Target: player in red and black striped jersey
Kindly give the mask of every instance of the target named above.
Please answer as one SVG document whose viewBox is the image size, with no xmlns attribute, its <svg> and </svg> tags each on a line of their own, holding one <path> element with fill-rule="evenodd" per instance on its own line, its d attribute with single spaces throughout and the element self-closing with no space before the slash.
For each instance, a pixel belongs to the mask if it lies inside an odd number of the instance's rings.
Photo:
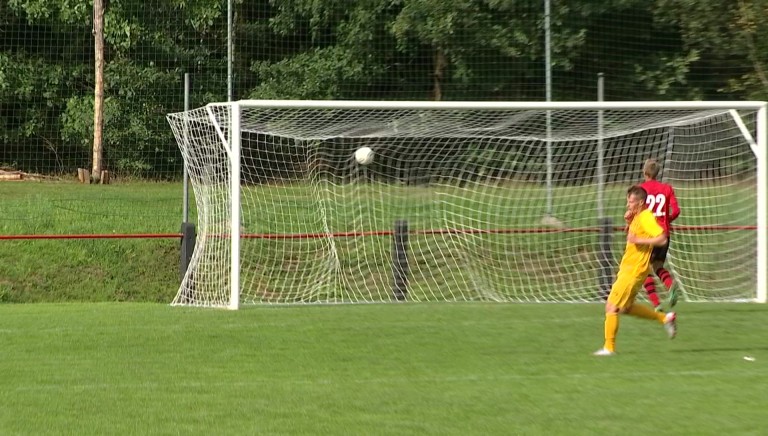
<svg viewBox="0 0 768 436">
<path fill-rule="evenodd" d="M 643 167 L 643 173 L 645 180 L 640 186 L 647 191 L 646 204 L 647 208 L 653 213 L 658 223 L 665 231 L 667 238 L 667 242 L 664 246 L 654 247 L 651 256 L 651 268 L 667 289 L 669 293 L 669 306 L 674 306 L 677 301 L 676 291 L 673 287 L 673 278 L 669 271 L 664 268 L 670 241 L 670 224 L 680 215 L 680 209 L 672 186 L 657 180 L 661 167 L 655 159 L 647 159 Z M 654 276 L 649 274 L 644 283 L 644 287 L 650 301 L 657 310 L 661 310 L 660 300 L 656 291 Z"/>
</svg>

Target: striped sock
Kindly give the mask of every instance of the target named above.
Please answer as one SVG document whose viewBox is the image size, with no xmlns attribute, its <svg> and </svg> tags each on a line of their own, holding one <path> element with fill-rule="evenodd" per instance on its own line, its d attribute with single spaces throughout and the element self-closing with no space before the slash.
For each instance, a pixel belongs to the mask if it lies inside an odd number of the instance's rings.
<svg viewBox="0 0 768 436">
<path fill-rule="evenodd" d="M 669 271 L 662 267 L 661 267 L 655 271 L 656 274 L 663 283 L 666 288 L 670 289 L 673 283 L 673 279 Z"/>
<path fill-rule="evenodd" d="M 658 307 L 660 304 L 660 300 L 658 295 L 656 291 L 655 282 L 654 278 L 650 275 L 645 279 L 644 286 L 645 290 L 650 301 L 654 307 Z"/>
</svg>

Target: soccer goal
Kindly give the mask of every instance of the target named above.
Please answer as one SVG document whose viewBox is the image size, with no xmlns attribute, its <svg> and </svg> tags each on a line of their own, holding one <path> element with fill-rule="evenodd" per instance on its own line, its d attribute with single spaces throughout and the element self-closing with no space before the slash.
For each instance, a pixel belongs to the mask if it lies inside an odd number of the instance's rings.
<svg viewBox="0 0 768 436">
<path fill-rule="evenodd" d="M 766 105 L 762 102 L 575 102 L 563 103 L 310 101 L 263 100 L 219 103 L 167 116 L 187 166 L 197 210 L 197 239 L 190 263 L 173 304 L 238 308 L 241 304 L 340 303 L 407 301 L 600 302 L 610 285 L 625 244 L 623 216 L 627 187 L 642 181 L 642 164 L 649 157 L 662 163 L 662 181 L 673 184 L 683 213 L 673 224 L 668 264 L 686 301 L 766 301 L 767 274 L 766 241 Z"/>
</svg>

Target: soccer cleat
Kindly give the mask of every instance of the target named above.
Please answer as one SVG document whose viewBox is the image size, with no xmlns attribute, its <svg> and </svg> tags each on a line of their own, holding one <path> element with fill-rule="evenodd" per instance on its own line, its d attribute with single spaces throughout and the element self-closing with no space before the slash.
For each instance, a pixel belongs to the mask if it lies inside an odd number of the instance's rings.
<svg viewBox="0 0 768 436">
<path fill-rule="evenodd" d="M 594 356 L 612 356 L 616 354 L 616 353 L 605 348 L 601 348 L 593 353 Z"/>
<path fill-rule="evenodd" d="M 670 339 L 673 339 L 676 335 L 677 331 L 676 322 L 676 312 L 670 312 L 665 315 L 664 322 L 664 327 Z"/>
<path fill-rule="evenodd" d="M 669 290 L 668 291 L 669 293 L 668 298 L 669 306 L 673 308 L 676 304 L 679 296 L 678 292 L 678 288 L 675 281 L 673 283 Z"/>
</svg>

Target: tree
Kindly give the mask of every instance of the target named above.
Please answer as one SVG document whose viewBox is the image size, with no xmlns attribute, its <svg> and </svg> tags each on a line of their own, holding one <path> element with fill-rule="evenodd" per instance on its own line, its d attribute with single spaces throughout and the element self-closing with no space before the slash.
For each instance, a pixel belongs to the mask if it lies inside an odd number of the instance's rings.
<svg viewBox="0 0 768 436">
<path fill-rule="evenodd" d="M 534 90 L 531 84 L 543 84 L 543 30 L 541 22 L 543 9 L 541 1 L 412 0 L 342 0 L 328 1 L 306 0 L 286 0 L 277 3 L 269 17 L 262 17 L 274 34 L 294 42 L 273 56 L 255 61 L 251 67 L 257 82 L 249 96 L 255 98 L 269 98 L 279 95 L 291 98 L 338 98 L 475 99 L 543 99 L 543 90 Z M 557 65 L 570 65 L 584 39 L 583 30 L 560 28 L 554 39 Z M 568 7 L 558 6 L 553 13 L 557 21 L 569 13 Z"/>
<path fill-rule="evenodd" d="M 467 100 L 541 100 L 545 99 L 543 0 L 235 0 L 235 98 Z M 653 0 L 552 0 L 551 26 L 554 99 L 559 100 L 594 100 L 597 72 L 606 73 L 606 99 L 767 99 L 768 40 L 763 38 L 768 0 Z M 104 16 L 103 165 L 119 175 L 162 177 L 180 174 L 181 160 L 164 115 L 183 108 L 182 82 L 184 73 L 193 74 L 192 105 L 227 99 L 227 0 L 110 0 Z M 67 172 L 92 159 L 95 131 L 95 52 L 90 4 L 79 0 L 5 0 L 0 9 L 0 162 L 43 172 Z"/>
<path fill-rule="evenodd" d="M 57 2 L 39 0 L 33 1 L 11 0 L 0 5 L 0 22 L 2 26 L 0 45 L 0 137 L 3 143 L 0 147 L 0 162 L 24 169 L 45 172 L 61 172 L 75 161 L 82 161 L 83 151 L 62 142 L 59 136 L 59 117 L 72 90 L 80 87 L 82 83 L 88 81 L 88 55 L 83 52 L 82 47 L 90 47 L 90 10 L 86 5 L 76 1 L 61 0 Z"/>
<path fill-rule="evenodd" d="M 722 2 L 715 0 L 657 0 L 654 10 L 657 22 L 674 26 L 679 35 L 688 60 L 687 64 L 692 76 L 701 77 L 702 87 L 708 90 L 702 97 L 707 98 L 735 99 L 746 98 L 764 100 L 768 98 L 768 82 L 765 71 L 768 66 L 768 41 L 763 37 L 768 31 L 768 25 L 764 19 L 768 10 L 768 0 L 739 0 L 728 2 Z"/>
</svg>

